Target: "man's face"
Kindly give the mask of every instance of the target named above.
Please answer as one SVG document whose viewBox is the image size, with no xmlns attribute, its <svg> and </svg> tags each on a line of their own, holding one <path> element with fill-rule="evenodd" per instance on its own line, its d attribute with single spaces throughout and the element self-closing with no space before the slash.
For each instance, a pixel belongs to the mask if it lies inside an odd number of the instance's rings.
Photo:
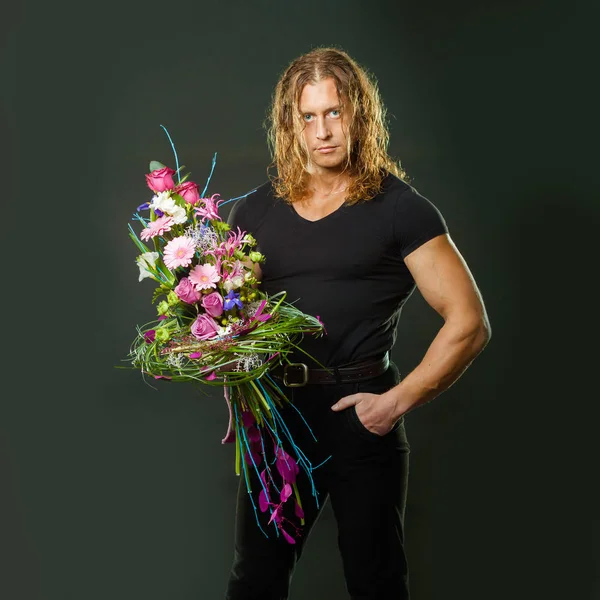
<svg viewBox="0 0 600 600">
<path fill-rule="evenodd" d="M 343 121 L 349 117 L 342 113 L 342 109 L 333 78 L 328 78 L 313 84 L 306 84 L 301 93 L 299 107 L 304 127 L 302 134 L 311 160 L 310 173 L 338 171 L 342 169 L 346 161 L 347 149 L 347 122 Z"/>
</svg>

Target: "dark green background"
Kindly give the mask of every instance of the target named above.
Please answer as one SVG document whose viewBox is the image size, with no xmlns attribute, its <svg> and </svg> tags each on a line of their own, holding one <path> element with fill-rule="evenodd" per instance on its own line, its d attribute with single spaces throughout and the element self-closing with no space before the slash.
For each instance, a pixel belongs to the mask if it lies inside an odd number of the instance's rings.
<svg viewBox="0 0 600 600">
<path fill-rule="evenodd" d="M 2 512 L 0 582 L 5 600 L 181 600 L 222 598 L 231 559 L 235 492 L 234 447 L 219 444 L 227 424 L 226 405 L 216 392 L 205 398 L 191 387 L 163 384 L 145 386 L 138 373 L 114 369 L 127 352 L 135 327 L 151 317 L 151 282 L 137 283 L 136 253 L 125 228 L 134 207 L 150 197 L 143 178 L 150 160 L 173 162 L 170 146 L 160 124 L 169 128 L 181 159 L 197 181 L 205 182 L 215 151 L 218 161 L 209 191 L 230 199 L 265 181 L 269 156 L 262 124 L 276 79 L 290 60 L 320 44 L 341 46 L 376 76 L 390 116 L 391 154 L 401 159 L 415 186 L 440 208 L 482 291 L 494 333 L 489 346 L 450 390 L 406 418 L 412 454 L 406 538 L 414 600 L 600 599 L 598 496 L 591 491 L 597 477 L 597 274 L 598 201 L 595 80 L 597 76 L 596 20 L 584 3 L 553 4 L 539 1 L 447 2 L 339 2 L 108 4 L 24 3 L 5 13 L 2 58 L 4 175 L 3 220 L 3 382 L 0 449 Z M 311 538 L 292 584 L 293 600 L 346 598 L 333 516 L 328 504 Z M 442 322 L 416 291 L 404 309 L 393 356 L 404 375 L 416 366 Z"/>
</svg>

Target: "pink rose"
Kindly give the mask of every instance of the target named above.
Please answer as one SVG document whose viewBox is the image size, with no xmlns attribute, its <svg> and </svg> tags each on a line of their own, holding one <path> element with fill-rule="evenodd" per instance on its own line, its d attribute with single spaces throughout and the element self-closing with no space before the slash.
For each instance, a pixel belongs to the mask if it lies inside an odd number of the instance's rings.
<svg viewBox="0 0 600 600">
<path fill-rule="evenodd" d="M 198 189 L 198 185 L 190 181 L 188 181 L 178 185 L 174 191 L 178 194 L 182 196 L 187 203 L 192 204 L 196 204 L 200 199 L 200 195 Z"/>
<path fill-rule="evenodd" d="M 204 340 L 210 339 L 216 336 L 219 327 L 212 317 L 207 314 L 200 314 L 191 326 L 191 332 L 197 339 Z"/>
<path fill-rule="evenodd" d="M 161 192 L 175 188 L 174 187 L 174 182 L 172 176 L 175 172 L 174 170 L 168 167 L 164 167 L 153 171 L 149 174 L 146 174 L 146 181 L 151 190 L 157 192 Z"/>
<path fill-rule="evenodd" d="M 219 292 L 214 292 L 204 296 L 202 300 L 202 305 L 205 309 L 208 314 L 213 317 L 219 317 L 223 312 L 223 305 L 224 303 L 223 298 Z"/>
<path fill-rule="evenodd" d="M 174 289 L 175 294 L 177 295 L 180 300 L 189 304 L 197 303 L 201 296 L 201 293 L 197 291 L 193 285 L 187 277 L 183 277 L 180 282 Z"/>
</svg>

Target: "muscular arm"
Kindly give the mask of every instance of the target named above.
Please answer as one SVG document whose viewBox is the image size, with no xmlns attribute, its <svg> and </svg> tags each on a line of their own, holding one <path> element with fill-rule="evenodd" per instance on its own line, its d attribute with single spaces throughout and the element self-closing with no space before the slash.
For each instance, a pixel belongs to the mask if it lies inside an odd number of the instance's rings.
<svg viewBox="0 0 600 600">
<path fill-rule="evenodd" d="M 403 414 L 433 399 L 447 389 L 460 377 L 491 338 L 491 328 L 481 296 L 467 265 L 448 234 L 444 234 L 430 240 L 405 257 L 405 262 L 412 275 L 419 290 L 429 305 L 444 319 L 444 323 L 429 347 L 420 364 L 397 385 L 385 394 L 395 402 L 395 415 L 398 419 Z"/>
</svg>

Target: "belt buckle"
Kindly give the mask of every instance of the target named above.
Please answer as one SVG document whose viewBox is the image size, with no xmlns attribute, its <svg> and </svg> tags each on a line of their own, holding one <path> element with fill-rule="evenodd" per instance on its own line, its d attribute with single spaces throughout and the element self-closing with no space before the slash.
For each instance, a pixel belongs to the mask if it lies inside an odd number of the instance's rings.
<svg viewBox="0 0 600 600">
<path fill-rule="evenodd" d="M 308 381 L 308 366 L 303 363 L 289 363 L 284 366 L 283 382 L 286 387 L 301 387 L 306 385 Z M 295 367 L 300 368 L 300 372 L 302 373 L 303 379 L 301 383 L 288 382 L 288 367 Z"/>
</svg>

